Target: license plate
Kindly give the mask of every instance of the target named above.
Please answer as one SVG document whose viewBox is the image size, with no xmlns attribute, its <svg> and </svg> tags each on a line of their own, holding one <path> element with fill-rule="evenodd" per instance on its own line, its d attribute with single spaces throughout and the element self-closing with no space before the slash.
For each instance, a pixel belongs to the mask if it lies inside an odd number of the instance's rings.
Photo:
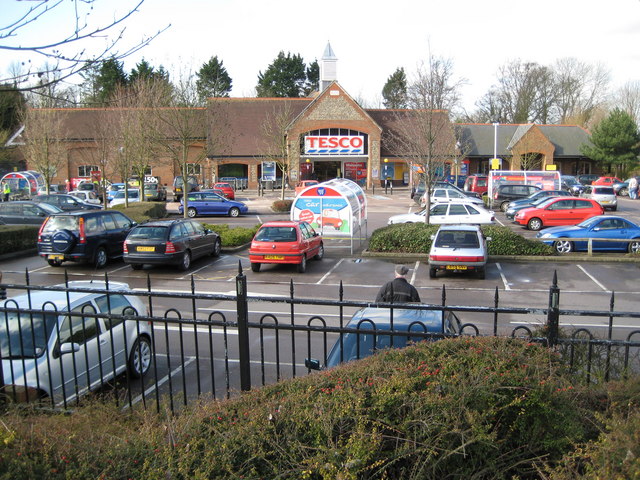
<svg viewBox="0 0 640 480">
<path fill-rule="evenodd" d="M 448 270 L 467 270 L 468 267 L 463 265 L 457 266 L 459 265 L 447 265 L 446 268 Z"/>
<path fill-rule="evenodd" d="M 604 200 L 600 203 L 605 204 L 609 204 L 612 202 L 608 200 Z"/>
<path fill-rule="evenodd" d="M 155 247 L 143 246 L 138 246 L 137 249 L 138 252 L 153 252 L 155 251 Z"/>
<path fill-rule="evenodd" d="M 53 255 L 48 255 L 48 259 L 53 260 L 64 260 L 64 255 L 52 254 Z"/>
<path fill-rule="evenodd" d="M 267 260 L 284 260 L 285 257 L 284 256 L 274 255 L 264 255 L 264 259 Z"/>
</svg>

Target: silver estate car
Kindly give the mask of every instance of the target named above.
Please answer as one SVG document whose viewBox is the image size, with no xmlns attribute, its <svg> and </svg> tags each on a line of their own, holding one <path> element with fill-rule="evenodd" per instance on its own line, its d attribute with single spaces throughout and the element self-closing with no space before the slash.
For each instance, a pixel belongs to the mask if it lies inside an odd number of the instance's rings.
<svg viewBox="0 0 640 480">
<path fill-rule="evenodd" d="M 485 267 L 488 260 L 487 242 L 492 238 L 485 237 L 478 225 L 442 225 L 432 239 L 432 243 L 428 258 L 430 278 L 435 278 L 438 270 L 450 272 L 475 272 L 478 278 L 485 279 Z"/>
<path fill-rule="evenodd" d="M 72 292 L 43 290 L 12 297 L 2 302 L 0 316 L 0 350 L 6 395 L 18 401 L 30 401 L 52 397 L 55 404 L 72 401 L 128 370 L 132 377 L 142 377 L 150 368 L 152 359 L 151 326 L 145 321 L 98 318 L 95 314 L 147 315 L 147 308 L 138 297 L 128 295 L 129 287 L 126 283 L 108 282 L 109 292 Z M 67 284 L 71 288 L 106 290 L 105 282 L 78 281 Z M 23 313 L 27 308 L 38 313 Z M 7 309 L 21 310 L 12 312 Z"/>
</svg>

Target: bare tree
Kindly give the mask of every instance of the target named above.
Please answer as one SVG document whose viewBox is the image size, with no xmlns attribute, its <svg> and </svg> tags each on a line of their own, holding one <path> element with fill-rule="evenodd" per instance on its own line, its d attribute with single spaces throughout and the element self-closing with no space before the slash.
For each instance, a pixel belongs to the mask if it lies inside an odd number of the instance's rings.
<svg viewBox="0 0 640 480">
<path fill-rule="evenodd" d="M 556 116 L 556 121 L 562 124 L 571 122 L 583 126 L 588 126 L 593 120 L 596 113 L 604 104 L 610 79 L 609 71 L 601 65 L 591 65 L 581 62 L 574 58 L 565 58 L 557 61 L 554 67 L 556 79 L 555 84 L 556 96 L 555 107 L 557 111 Z"/>
<path fill-rule="evenodd" d="M 64 127 L 63 113 L 57 109 L 26 109 L 23 115 L 23 122 L 25 126 L 25 143 L 22 149 L 28 164 L 35 170 L 41 173 L 44 179 L 47 193 L 49 193 L 52 179 L 57 175 L 58 171 L 66 165 L 67 153 L 62 141 L 67 137 Z"/>
<path fill-rule="evenodd" d="M 617 91 L 614 95 L 614 105 L 623 110 L 633 117 L 637 124 L 640 125 L 640 81 L 629 81 L 617 90 Z"/>
<path fill-rule="evenodd" d="M 31 91 L 61 82 L 80 72 L 90 64 L 110 57 L 122 59 L 140 50 L 171 25 L 164 27 L 152 35 L 145 36 L 140 40 L 131 45 L 123 45 L 126 23 L 140 8 L 145 0 L 134 0 L 132 6 L 123 13 L 113 15 L 110 21 L 96 24 L 91 22 L 95 15 L 89 15 L 99 7 L 98 0 L 71 0 L 71 5 L 61 0 L 38 0 L 30 2 L 21 2 L 25 8 L 14 18 L 4 17 L 0 29 L 0 50 L 13 52 L 22 59 L 22 69 L 14 69 L 5 77 L 0 77 L 0 90 L 3 84 L 14 86 L 24 91 Z M 64 29 L 59 34 L 55 28 L 47 29 L 43 23 L 65 14 L 67 22 L 56 19 L 56 25 L 62 25 Z M 33 28 L 45 33 L 44 37 L 32 43 L 24 39 Z M 30 79 L 47 79 L 38 85 L 31 85 Z M 45 61 L 41 67 L 36 67 L 36 58 Z M 90 46 L 97 46 L 94 54 L 90 54 Z M 29 53 L 33 55 L 34 59 L 28 57 Z"/>
<path fill-rule="evenodd" d="M 285 196 L 285 180 L 288 176 L 290 169 L 287 144 L 287 130 L 294 118 L 294 114 L 291 102 L 285 101 L 268 113 L 260 127 L 263 151 L 263 158 L 268 161 L 274 161 L 281 172 L 282 179 L 281 192 L 281 199 L 284 200 Z"/>
<path fill-rule="evenodd" d="M 416 168 L 421 171 L 426 185 L 426 209 L 425 222 L 429 222 L 430 199 L 433 186 L 438 177 L 444 174 L 446 162 L 454 162 L 459 155 L 460 146 L 449 118 L 448 110 L 456 107 L 459 101 L 459 88 L 463 81 L 453 81 L 453 70 L 451 61 L 430 56 L 428 63 L 419 68 L 417 77 L 408 88 L 408 103 L 411 110 L 397 112 L 391 129 L 387 134 L 387 140 L 395 151 L 407 162 L 410 168 Z"/>
<path fill-rule="evenodd" d="M 188 185 L 187 178 L 192 173 L 189 168 L 192 165 L 201 165 L 206 157 L 205 147 L 207 140 L 206 108 L 195 107 L 199 104 L 199 97 L 191 74 L 181 76 L 168 106 L 158 109 L 157 113 L 160 121 L 160 141 L 165 152 L 169 154 L 171 161 L 177 166 L 184 181 L 184 194 L 188 193 Z M 186 219 L 188 215 L 188 195 L 183 195 L 183 214 Z"/>
</svg>

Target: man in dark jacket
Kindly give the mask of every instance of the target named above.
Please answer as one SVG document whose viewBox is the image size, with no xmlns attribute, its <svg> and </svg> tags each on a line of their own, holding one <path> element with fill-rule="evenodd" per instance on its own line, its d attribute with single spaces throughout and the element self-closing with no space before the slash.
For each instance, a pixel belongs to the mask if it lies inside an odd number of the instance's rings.
<svg viewBox="0 0 640 480">
<path fill-rule="evenodd" d="M 388 282 L 380 288 L 376 298 L 376 302 L 391 302 L 398 303 L 419 302 L 421 301 L 418 293 L 415 287 L 410 284 L 406 279 L 406 275 L 409 271 L 407 267 L 403 265 L 396 265 L 395 270 L 395 276 L 394 280 Z"/>
</svg>

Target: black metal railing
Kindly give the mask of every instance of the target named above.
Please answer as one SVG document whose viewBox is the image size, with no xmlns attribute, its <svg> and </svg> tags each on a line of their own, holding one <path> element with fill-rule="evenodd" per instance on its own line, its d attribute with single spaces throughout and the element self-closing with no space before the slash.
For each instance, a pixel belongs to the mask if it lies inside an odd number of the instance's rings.
<svg viewBox="0 0 640 480">
<path fill-rule="evenodd" d="M 0 298 L 9 291 L 10 299 L 0 302 L 0 386 L 6 397 L 30 402 L 42 397 L 54 408 L 78 404 L 88 390 L 111 397 L 126 409 L 139 404 L 159 410 L 165 403 L 171 411 L 203 395 L 225 399 L 241 391 L 310 373 L 311 368 L 326 366 L 334 343 L 342 361 L 352 358 L 344 353 L 350 335 L 356 337 L 356 358 L 368 355 L 380 348 L 378 340 L 384 339 L 390 347 L 405 345 L 407 340 L 430 339 L 468 335 L 514 336 L 549 345 L 563 354 L 570 368 L 588 382 L 620 378 L 639 370 L 640 329 L 621 337 L 620 319 L 640 318 L 639 312 L 616 311 L 613 292 L 607 310 L 564 310 L 560 308 L 560 289 L 554 272 L 546 308 L 503 307 L 496 287 L 491 306 L 448 305 L 446 286 L 442 287 L 440 304 L 396 304 L 346 300 L 341 282 L 335 301 L 297 297 L 291 280 L 287 297 L 249 295 L 246 277 L 239 263 L 234 296 L 198 292 L 192 276 L 189 292 L 180 293 L 156 290 L 148 276 L 146 288 L 125 290 L 106 275 L 99 285 L 71 283 L 66 275 L 64 284 L 53 286 L 33 286 L 27 270 L 24 284 L 0 284 Z M 606 333 L 600 338 L 584 327 L 568 332 L 560 321 L 578 317 L 607 318 Z M 349 324 L 352 314 L 367 306 L 388 311 L 388 326 L 380 326 L 365 316 L 354 324 Z M 423 320 L 401 327 L 402 314 L 407 311 L 436 312 L 431 316 L 440 320 L 437 328 Z M 140 379 L 135 369 L 136 360 L 148 368 Z M 313 313 L 302 313 L 308 307 Z"/>
</svg>

